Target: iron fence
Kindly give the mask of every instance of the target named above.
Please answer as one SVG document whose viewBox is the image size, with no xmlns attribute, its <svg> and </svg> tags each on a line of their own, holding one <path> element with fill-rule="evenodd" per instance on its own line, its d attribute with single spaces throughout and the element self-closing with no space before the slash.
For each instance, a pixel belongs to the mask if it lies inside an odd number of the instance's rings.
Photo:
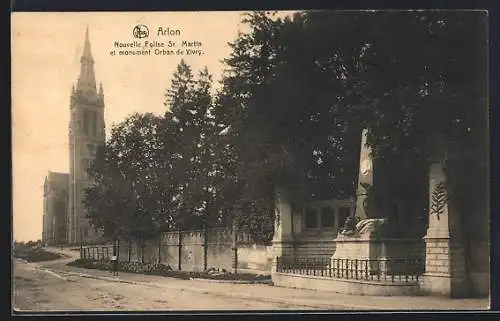
<svg viewBox="0 0 500 321">
<path fill-rule="evenodd" d="M 380 259 L 343 259 L 314 257 L 290 258 L 277 257 L 276 272 L 337 278 L 359 280 L 374 281 L 397 282 L 409 283 L 412 282 L 418 282 L 419 278 L 425 271 L 425 261 L 420 258 L 402 258 Z"/>
<path fill-rule="evenodd" d="M 111 245 L 109 246 L 94 246 L 82 247 L 81 250 L 80 257 L 83 258 L 94 260 L 110 260 L 113 254 L 113 246 Z"/>
</svg>

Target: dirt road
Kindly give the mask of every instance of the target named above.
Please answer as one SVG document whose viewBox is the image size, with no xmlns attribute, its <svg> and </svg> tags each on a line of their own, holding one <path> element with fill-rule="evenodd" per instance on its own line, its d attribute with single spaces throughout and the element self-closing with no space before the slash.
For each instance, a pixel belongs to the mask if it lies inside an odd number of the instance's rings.
<svg viewBox="0 0 500 321">
<path fill-rule="evenodd" d="M 447 310 L 454 309 L 475 310 L 488 308 L 488 299 L 470 299 L 454 300 L 443 298 L 421 297 L 377 297 L 348 295 L 299 289 L 282 288 L 260 284 L 248 284 L 214 283 L 205 281 L 173 279 L 159 276 L 122 273 L 117 277 L 113 277 L 109 272 L 70 267 L 65 264 L 78 256 L 78 252 L 64 251 L 66 258 L 54 261 L 34 263 L 15 261 L 14 266 L 13 285 L 14 293 L 13 298 L 14 308 L 21 311 L 104 311 L 131 310 L 146 311 L 161 310 L 165 311 L 200 310 L 354 310 L 368 310 L 433 309 Z"/>
<path fill-rule="evenodd" d="M 303 309 L 307 307 L 245 299 L 229 296 L 221 296 L 211 293 L 196 293 L 179 289 L 174 290 L 146 284 L 135 284 L 116 282 L 69 275 L 63 272 L 55 273 L 48 270 L 41 269 L 34 264 L 20 263 L 15 262 L 14 289 L 14 308 L 24 311 L 49 311 L 84 310 L 88 311 L 129 310 L 223 310 L 232 309 L 236 310 L 259 309 Z"/>
</svg>

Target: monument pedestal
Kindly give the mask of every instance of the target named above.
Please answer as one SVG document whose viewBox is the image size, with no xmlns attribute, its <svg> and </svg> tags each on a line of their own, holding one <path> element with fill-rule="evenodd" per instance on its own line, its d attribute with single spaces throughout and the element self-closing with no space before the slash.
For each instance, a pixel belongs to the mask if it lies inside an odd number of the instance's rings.
<svg viewBox="0 0 500 321">
<path fill-rule="evenodd" d="M 334 255 L 332 257 L 332 266 L 335 268 L 346 269 L 350 271 L 358 271 L 358 273 L 363 273 L 376 274 L 387 267 L 383 264 L 379 264 L 386 259 L 385 254 L 384 243 L 378 239 L 372 239 L 365 237 L 351 237 L 341 235 L 334 240 L 336 247 Z"/>
<path fill-rule="evenodd" d="M 442 295 L 450 297 L 465 297 L 468 293 L 468 284 L 466 276 L 464 252 L 463 247 L 458 242 L 454 242 L 450 237 L 443 237 L 442 231 L 435 231 L 430 230 L 424 239 L 426 246 L 426 251 L 425 272 L 421 281 L 421 288 L 424 293 Z M 434 236 L 433 232 L 438 232 Z"/>
<path fill-rule="evenodd" d="M 421 282 L 421 290 L 425 293 L 443 295 L 450 297 L 462 297 L 468 295 L 468 285 L 465 268 L 464 250 L 460 242 L 460 233 L 458 213 L 449 209 L 449 201 L 446 189 L 444 188 L 446 180 L 443 161 L 436 161 L 430 166 L 429 183 L 429 202 L 430 206 L 429 215 L 429 226 L 424 240 L 426 245 L 426 253 L 425 272 Z"/>
<path fill-rule="evenodd" d="M 284 188 L 277 186 L 275 192 L 276 217 L 275 221 L 274 232 L 271 249 L 272 261 L 272 271 L 276 272 L 277 257 L 285 259 L 293 259 L 294 255 L 294 246 L 292 232 L 292 210 L 286 194 L 286 190 Z"/>
</svg>

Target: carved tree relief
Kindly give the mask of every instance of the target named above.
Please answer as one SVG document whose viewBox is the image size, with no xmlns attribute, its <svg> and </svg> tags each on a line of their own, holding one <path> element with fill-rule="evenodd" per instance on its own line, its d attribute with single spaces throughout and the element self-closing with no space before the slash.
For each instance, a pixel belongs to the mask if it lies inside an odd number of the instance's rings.
<svg viewBox="0 0 500 321">
<path fill-rule="evenodd" d="M 440 219 L 440 215 L 444 212 L 447 200 L 447 194 L 445 186 L 443 182 L 439 182 L 435 187 L 432 193 L 431 214 L 435 214 L 436 215 L 438 220 Z"/>
</svg>

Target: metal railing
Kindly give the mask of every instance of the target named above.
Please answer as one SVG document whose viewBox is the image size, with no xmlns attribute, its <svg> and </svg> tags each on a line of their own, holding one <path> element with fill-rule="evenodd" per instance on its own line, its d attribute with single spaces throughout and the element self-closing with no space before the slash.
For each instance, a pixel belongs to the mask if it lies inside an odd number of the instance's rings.
<svg viewBox="0 0 500 321">
<path fill-rule="evenodd" d="M 405 283 L 418 282 L 420 276 L 424 273 L 425 267 L 425 261 L 420 258 L 402 258 L 380 259 L 339 259 L 315 257 L 289 258 L 277 257 L 276 272 L 337 278 L 356 280 L 377 281 Z"/>
<path fill-rule="evenodd" d="M 106 260 L 111 259 L 111 258 L 113 254 L 113 246 L 111 245 L 109 246 L 98 246 L 82 247 L 81 250 L 80 257 L 83 258 L 93 260 Z"/>
</svg>

